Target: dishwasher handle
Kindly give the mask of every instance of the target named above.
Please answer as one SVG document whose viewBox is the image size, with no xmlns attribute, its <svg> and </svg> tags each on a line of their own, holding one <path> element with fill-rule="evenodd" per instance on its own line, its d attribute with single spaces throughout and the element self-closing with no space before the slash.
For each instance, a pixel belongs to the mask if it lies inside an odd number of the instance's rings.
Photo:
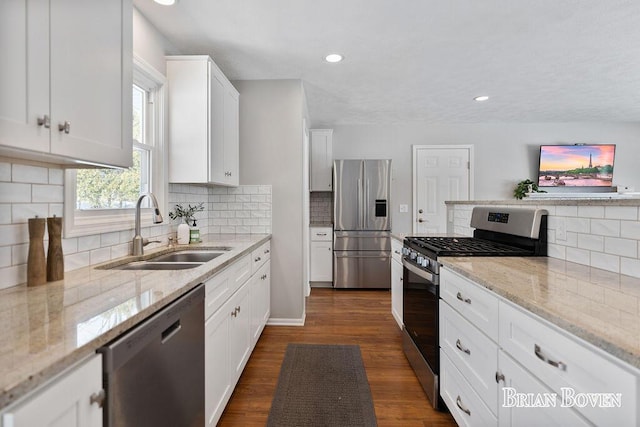
<svg viewBox="0 0 640 427">
<path fill-rule="evenodd" d="M 179 319 L 161 333 L 161 344 L 165 344 L 167 342 L 182 329 L 180 319 Z"/>
</svg>

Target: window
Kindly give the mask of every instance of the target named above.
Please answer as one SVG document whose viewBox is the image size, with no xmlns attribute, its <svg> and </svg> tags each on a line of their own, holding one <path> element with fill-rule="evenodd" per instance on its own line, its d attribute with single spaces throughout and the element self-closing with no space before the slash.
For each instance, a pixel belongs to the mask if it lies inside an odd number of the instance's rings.
<svg viewBox="0 0 640 427">
<path fill-rule="evenodd" d="M 134 58 L 134 84 L 132 88 L 133 134 L 133 166 L 128 169 L 83 169 L 67 171 L 65 177 L 65 237 L 70 237 L 133 228 L 135 205 L 141 193 L 153 192 L 160 204 L 161 210 L 165 200 L 163 139 L 163 125 L 164 77 L 141 60 Z M 149 214 L 142 214 L 142 224 L 146 225 L 151 223 Z M 143 207 L 147 206 L 148 200 L 144 199 Z"/>
</svg>

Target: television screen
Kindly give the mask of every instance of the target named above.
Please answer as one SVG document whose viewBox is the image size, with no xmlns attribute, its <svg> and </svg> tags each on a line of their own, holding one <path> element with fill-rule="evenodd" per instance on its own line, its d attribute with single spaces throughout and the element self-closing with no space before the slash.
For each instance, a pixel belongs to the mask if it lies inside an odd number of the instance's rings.
<svg viewBox="0 0 640 427">
<path fill-rule="evenodd" d="M 615 144 L 585 144 L 583 145 L 544 145 L 540 146 L 539 178 L 538 185 L 542 187 L 612 187 L 615 149 Z"/>
</svg>

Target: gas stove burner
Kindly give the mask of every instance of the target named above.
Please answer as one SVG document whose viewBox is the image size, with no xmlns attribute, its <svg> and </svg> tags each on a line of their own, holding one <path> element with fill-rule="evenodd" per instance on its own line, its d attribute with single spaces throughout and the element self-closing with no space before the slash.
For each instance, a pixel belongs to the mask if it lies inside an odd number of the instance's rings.
<svg viewBox="0 0 640 427">
<path fill-rule="evenodd" d="M 446 255 L 451 256 L 466 256 L 475 255 L 479 256 L 484 255 L 488 256 L 511 255 L 530 255 L 530 251 L 515 247 L 503 244 L 470 237 L 466 238 L 438 237 L 410 237 L 406 239 L 421 248 L 432 251 L 440 256 Z"/>
</svg>

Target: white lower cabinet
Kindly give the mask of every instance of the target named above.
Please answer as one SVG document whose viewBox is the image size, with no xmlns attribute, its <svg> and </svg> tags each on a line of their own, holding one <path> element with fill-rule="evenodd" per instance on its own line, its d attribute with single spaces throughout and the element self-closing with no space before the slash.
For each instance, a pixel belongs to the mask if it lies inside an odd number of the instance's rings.
<svg viewBox="0 0 640 427">
<path fill-rule="evenodd" d="M 542 426 L 638 426 L 640 421 L 640 376 L 637 370 L 539 317 L 487 290 L 483 287 L 445 267 L 441 269 L 440 334 L 441 362 L 441 395 L 459 425 Z M 602 405 L 589 403 L 589 395 L 593 398 L 603 394 L 608 395 Z M 494 420 L 487 416 L 485 409 L 494 415 Z M 618 397 L 621 405 L 615 404 Z"/>
<path fill-rule="evenodd" d="M 215 426 L 219 420 L 270 314 L 270 277 L 269 242 L 254 251 L 251 256 L 247 255 L 206 281 L 205 314 L 205 402 L 206 426 Z M 262 255 L 257 262 L 257 251 Z"/>
<path fill-rule="evenodd" d="M 391 300 L 392 314 L 401 330 L 403 325 L 403 277 L 402 254 L 402 242 L 392 239 L 392 250 L 391 273 Z"/>
<path fill-rule="evenodd" d="M 562 406 L 561 400 L 553 395 L 552 391 L 546 387 L 530 373 L 503 351 L 499 351 L 500 374 L 505 378 L 500 380 L 501 387 L 499 391 L 499 413 L 498 418 L 500 427 L 520 426 L 525 427 L 563 427 L 567 426 L 576 427 L 592 425 L 570 408 Z M 541 406 L 536 407 L 523 407 L 522 402 L 516 393 L 541 398 L 537 401 Z M 532 398 L 530 404 L 536 405 Z"/>
<path fill-rule="evenodd" d="M 333 282 L 333 231 L 332 227 L 310 227 L 310 251 L 309 282 Z"/>
<path fill-rule="evenodd" d="M 82 362 L 61 375 L 15 404 L 2 412 L 2 427 L 98 427 L 103 425 L 103 415 L 102 404 L 98 402 L 104 395 L 102 391 L 102 355 L 94 355 L 87 361 Z"/>
</svg>

